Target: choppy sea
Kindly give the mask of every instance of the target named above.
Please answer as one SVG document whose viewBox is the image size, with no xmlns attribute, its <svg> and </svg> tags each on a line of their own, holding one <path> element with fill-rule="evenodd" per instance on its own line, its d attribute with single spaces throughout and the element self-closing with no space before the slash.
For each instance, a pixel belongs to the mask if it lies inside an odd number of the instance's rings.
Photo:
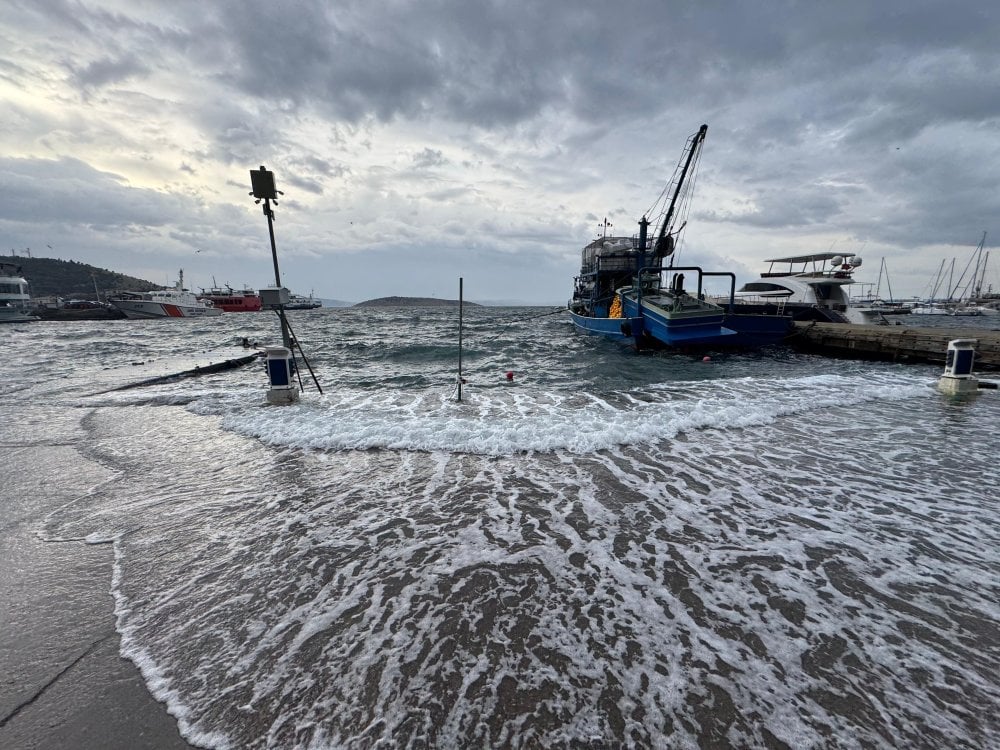
<svg viewBox="0 0 1000 750">
<path fill-rule="evenodd" d="M 1000 396 L 992 390 L 961 402 L 935 391 L 939 367 L 843 361 L 776 350 L 747 354 L 639 353 L 580 333 L 550 308 L 465 308 L 463 338 L 464 397 L 457 401 L 458 322 L 456 309 L 322 309 L 288 314 L 324 392 L 307 385 L 297 406 L 268 406 L 261 365 L 123 391 L 105 392 L 132 364 L 250 340 L 277 344 L 278 322 L 271 314 L 228 314 L 209 320 L 38 323 L 4 327 L 2 421 L 27 444 L 67 443 L 111 477 L 37 523 L 42 539 L 114 544 L 112 592 L 123 649 L 192 744 L 214 748 L 702 748 L 987 748 L 1000 743 Z"/>
</svg>

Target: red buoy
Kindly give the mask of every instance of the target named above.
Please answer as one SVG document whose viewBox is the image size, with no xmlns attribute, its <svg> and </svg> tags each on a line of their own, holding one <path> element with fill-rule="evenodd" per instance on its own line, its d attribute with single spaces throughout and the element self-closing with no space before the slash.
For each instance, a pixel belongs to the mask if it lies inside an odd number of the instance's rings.
<svg viewBox="0 0 1000 750">
<path fill-rule="evenodd" d="M 513 381 L 514 377 L 514 372 L 512 371 L 507 371 L 505 375 L 506 375 L 506 379 L 509 381 Z"/>
</svg>

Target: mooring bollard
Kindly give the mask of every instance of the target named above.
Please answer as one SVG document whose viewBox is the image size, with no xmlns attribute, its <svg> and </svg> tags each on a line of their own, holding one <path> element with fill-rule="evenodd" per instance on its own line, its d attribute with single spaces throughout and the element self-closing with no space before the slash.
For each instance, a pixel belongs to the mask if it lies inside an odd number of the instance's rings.
<svg viewBox="0 0 1000 750">
<path fill-rule="evenodd" d="M 299 397 L 299 390 L 294 381 L 295 366 L 292 351 L 285 347 L 267 347 L 265 363 L 270 383 L 270 388 L 267 394 L 267 401 L 272 404 L 289 404 L 297 401 Z"/>
<path fill-rule="evenodd" d="M 947 348 L 945 370 L 938 383 L 938 390 L 948 395 L 958 395 L 978 392 L 978 381 L 973 372 L 975 349 L 978 339 L 956 339 L 949 342 Z"/>
</svg>

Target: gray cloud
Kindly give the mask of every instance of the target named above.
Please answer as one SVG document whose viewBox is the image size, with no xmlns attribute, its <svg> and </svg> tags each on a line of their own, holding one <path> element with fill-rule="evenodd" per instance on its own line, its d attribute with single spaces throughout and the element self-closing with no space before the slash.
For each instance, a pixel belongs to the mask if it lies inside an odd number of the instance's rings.
<svg viewBox="0 0 1000 750">
<path fill-rule="evenodd" d="M 850 237 L 936 266 L 942 246 L 968 244 L 996 215 L 995 183 L 1000 159 L 1000 57 L 994 38 L 999 19 L 994 3 L 897 0 L 829 4 L 712 2 L 699 4 L 630 0 L 616 3 L 613 22 L 604 2 L 420 2 L 178 2 L 147 7 L 110 3 L 93 6 L 49 0 L 0 7 L 0 80 L 14 96 L 6 111 L 8 157 L 0 163 L 4 185 L 0 219 L 18 244 L 38 246 L 47 225 L 86 227 L 98 253 L 100 230 L 120 238 L 137 232 L 168 253 L 195 243 L 211 255 L 213 242 L 257 254 L 259 226 L 246 213 L 247 170 L 265 162 L 289 194 L 282 204 L 283 228 L 298 233 L 287 252 L 335 263 L 356 249 L 451 247 L 474 240 L 499 255 L 521 254 L 526 269 L 540 256 L 564 258 L 547 285 L 559 300 L 570 284 L 575 255 L 605 214 L 628 232 L 671 174 L 684 138 L 706 121 L 710 129 L 688 234 L 704 253 L 750 269 L 776 244 L 828 245 L 833 237 Z M 739 257 L 708 247 L 740 233 Z M 503 286 L 523 284 L 512 264 Z"/>
<path fill-rule="evenodd" d="M 134 55 L 128 54 L 116 58 L 106 57 L 92 62 L 80 69 L 72 69 L 72 78 L 75 84 L 82 89 L 98 88 L 111 83 L 119 83 L 136 76 L 140 76 L 149 72 L 149 68 Z"/>
</svg>

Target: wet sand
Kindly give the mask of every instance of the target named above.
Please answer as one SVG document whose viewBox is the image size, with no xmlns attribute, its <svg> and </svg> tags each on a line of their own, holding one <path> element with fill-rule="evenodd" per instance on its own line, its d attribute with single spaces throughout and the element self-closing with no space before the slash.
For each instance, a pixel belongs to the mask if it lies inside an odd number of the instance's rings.
<svg viewBox="0 0 1000 750">
<path fill-rule="evenodd" d="M 72 445 L 41 442 L 23 448 L 6 439 L 0 443 L 4 473 L 0 486 L 0 634 L 0 747 L 12 750 L 31 748 L 128 749 L 150 748 L 183 749 L 192 747 L 179 736 L 177 726 L 164 705 L 153 699 L 133 663 L 120 657 L 111 592 L 113 550 L 110 544 L 89 545 L 81 541 L 45 542 L 37 534 L 45 515 L 110 477 L 109 472 L 81 457 Z"/>
</svg>

